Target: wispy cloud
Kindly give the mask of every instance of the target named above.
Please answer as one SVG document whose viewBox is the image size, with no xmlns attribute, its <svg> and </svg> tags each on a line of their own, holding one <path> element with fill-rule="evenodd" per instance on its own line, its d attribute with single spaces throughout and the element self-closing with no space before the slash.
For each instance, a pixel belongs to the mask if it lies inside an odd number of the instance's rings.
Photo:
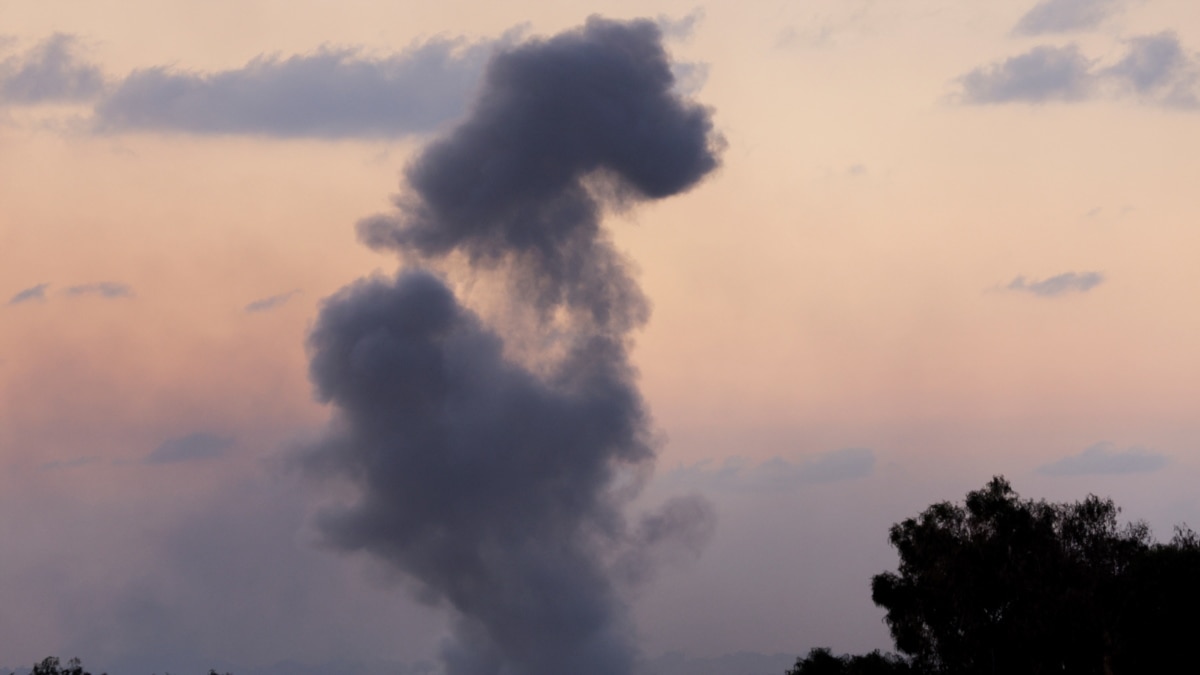
<svg viewBox="0 0 1200 675">
<path fill-rule="evenodd" d="M 1200 82 L 1200 60 L 1183 48 L 1176 34 L 1168 31 L 1156 34 L 1135 37 L 1127 41 L 1128 51 L 1122 59 L 1112 66 L 1101 71 L 1101 76 L 1111 79 L 1123 88 L 1131 90 L 1141 97 L 1173 107 L 1193 108 L 1198 106 L 1197 86 Z"/>
<path fill-rule="evenodd" d="M 664 473 L 663 480 L 672 483 L 683 484 L 693 488 L 756 492 L 788 491 L 805 485 L 839 482 L 869 476 L 874 470 L 875 458 L 872 450 L 865 448 L 846 448 L 820 454 L 798 461 L 791 461 L 776 457 L 756 465 L 735 457 L 716 467 L 708 462 L 678 468 Z"/>
<path fill-rule="evenodd" d="M 101 93 L 105 84 L 104 76 L 98 66 L 81 60 L 79 39 L 72 35 L 56 33 L 22 54 L 10 57 L 0 63 L 0 103 L 15 105 L 30 105 L 46 103 L 81 102 L 93 99 Z"/>
<path fill-rule="evenodd" d="M 658 15 L 656 21 L 665 38 L 681 41 L 685 41 L 691 38 L 697 28 L 703 21 L 706 13 L 702 7 L 697 7 L 687 14 L 678 18 L 667 15 Z"/>
<path fill-rule="evenodd" d="M 147 132 L 198 135 L 248 135 L 281 138 L 395 138 L 430 132 L 465 113 L 491 55 L 499 48 L 516 43 L 527 29 L 520 25 L 495 40 L 470 42 L 463 39 L 435 38 L 400 52 L 379 54 L 360 47 L 324 47 L 310 53 L 290 55 L 261 55 L 239 68 L 210 72 L 159 66 L 138 69 L 123 77 L 106 77 L 98 66 L 81 59 L 79 38 L 57 33 L 26 52 L 0 62 L 0 104 L 25 105 L 53 102 L 94 102 L 90 124 L 94 132 L 103 134 Z M 677 90 L 684 94 L 696 93 L 707 81 L 708 65 L 694 61 L 673 64 Z M 659 26 L 670 38 L 685 42 L 705 16 L 700 9 L 680 18 L 660 17 Z"/>
<path fill-rule="evenodd" d="M 1063 47 L 1039 46 L 1027 53 L 1007 59 L 1002 62 L 975 69 L 959 78 L 962 100 L 971 104 L 1018 102 L 1036 103 L 1081 100 L 1089 96 L 1095 84 L 1091 61 L 1082 55 L 1075 45 Z"/>
<path fill-rule="evenodd" d="M 126 298 L 132 298 L 134 294 L 132 288 L 126 284 L 114 282 L 96 282 L 72 286 L 64 289 L 63 293 L 69 296 L 77 296 L 94 295 L 109 299 Z"/>
<path fill-rule="evenodd" d="M 427 132 L 466 111 L 469 99 L 497 42 L 467 44 L 462 40 L 435 39 L 400 53 L 374 57 L 357 48 L 324 48 L 312 53 L 286 57 L 260 56 L 241 68 L 216 72 L 191 72 L 158 67 L 135 71 L 118 83 L 96 107 L 94 123 L 103 132 L 146 131 L 198 134 L 246 134 L 279 137 L 392 137 Z"/>
<path fill-rule="evenodd" d="M 219 436 L 205 432 L 196 432 L 185 436 L 167 440 L 160 445 L 143 459 L 144 464 L 165 464 L 210 459 L 222 456 L 234 443 L 234 439 L 230 437 Z"/>
<path fill-rule="evenodd" d="M 1036 35 L 1079 31 L 1094 28 L 1125 6 L 1125 0 L 1042 0 L 1021 17 L 1012 32 L 1022 35 Z"/>
<path fill-rule="evenodd" d="M 1083 293 L 1091 290 L 1106 280 L 1101 272 L 1086 272 L 1082 273 L 1068 272 L 1044 279 L 1029 281 L 1023 276 L 1018 276 L 1005 286 L 1005 290 L 1028 293 L 1041 297 L 1055 297 L 1070 293 Z"/>
<path fill-rule="evenodd" d="M 275 309 L 284 305 L 293 297 L 301 293 L 298 289 L 253 301 L 249 303 L 244 307 L 244 311 L 250 313 L 257 313 L 269 311 Z"/>
<path fill-rule="evenodd" d="M 41 301 L 45 300 L 46 291 L 51 284 L 45 283 L 40 283 L 31 287 L 22 290 L 13 295 L 7 303 L 9 305 L 16 305 L 28 302 Z"/>
<path fill-rule="evenodd" d="M 1100 442 L 1087 448 L 1077 455 L 1072 455 L 1039 467 L 1038 472 L 1046 475 L 1059 476 L 1072 476 L 1106 474 L 1125 474 L 1151 472 L 1163 468 L 1167 463 L 1167 458 L 1141 447 L 1132 447 L 1122 451 L 1117 450 L 1112 443 Z"/>
<path fill-rule="evenodd" d="M 955 80 L 957 100 L 965 104 L 978 105 L 1012 103 L 1076 102 L 1099 99 L 1115 99 L 1133 94 L 1141 102 L 1180 109 L 1200 109 L 1200 58 L 1184 49 L 1175 32 L 1167 31 L 1155 34 L 1136 36 L 1125 41 L 1126 50 L 1116 62 L 1106 66 L 1085 56 L 1076 45 L 1036 47 L 1026 53 L 974 69 Z"/>
</svg>

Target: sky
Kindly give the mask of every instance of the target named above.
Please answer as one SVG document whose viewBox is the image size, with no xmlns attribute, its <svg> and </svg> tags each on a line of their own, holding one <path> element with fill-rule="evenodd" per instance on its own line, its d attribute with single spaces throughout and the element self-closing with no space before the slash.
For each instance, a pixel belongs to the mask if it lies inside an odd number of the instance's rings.
<svg viewBox="0 0 1200 675">
<path fill-rule="evenodd" d="M 1063 500 L 1107 495 L 1166 538 L 1176 522 L 1200 523 L 1197 401 L 1200 397 L 1198 203 L 1192 196 L 1200 159 L 1200 17 L 1191 0 L 804 0 L 789 2 L 504 2 L 0 0 L 0 558 L 0 667 L 18 667 L 54 653 L 120 672 L 267 672 L 282 661 L 319 672 L 434 662 L 454 619 L 445 606 L 424 602 L 410 575 L 368 555 L 346 553 L 322 538 L 316 515 L 350 488 L 315 480 L 295 460 L 325 432 L 335 411 L 316 398 L 307 343 L 330 296 L 362 276 L 394 274 L 404 256 L 363 245 L 355 224 L 393 208 L 411 162 L 468 116 L 492 55 L 582 26 L 589 16 L 656 21 L 672 59 L 676 94 L 710 111 L 721 164 L 679 194 L 607 210 L 602 221 L 649 303 L 648 320 L 633 331 L 630 361 L 652 422 L 655 471 L 630 509 L 651 512 L 677 495 L 700 495 L 713 509 L 716 525 L 704 546 L 666 559 L 628 599 L 641 655 L 802 654 L 815 645 L 855 652 L 891 646 L 868 580 L 897 563 L 886 541 L 888 525 L 1005 474 L 1023 496 Z M 461 281 L 455 291 L 485 320 L 507 317 L 491 286 Z"/>
</svg>

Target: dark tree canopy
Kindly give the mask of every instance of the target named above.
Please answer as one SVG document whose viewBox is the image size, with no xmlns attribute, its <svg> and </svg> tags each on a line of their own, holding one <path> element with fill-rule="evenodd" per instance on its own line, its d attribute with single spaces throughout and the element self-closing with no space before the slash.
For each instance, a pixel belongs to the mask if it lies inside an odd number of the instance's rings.
<svg viewBox="0 0 1200 675">
<path fill-rule="evenodd" d="M 1194 646 L 1200 631 L 1200 539 L 1194 531 L 1182 527 L 1176 529 L 1174 538 L 1167 544 L 1155 544 L 1136 559 L 1127 572 L 1124 591 L 1116 600 L 1114 630 L 1121 640 L 1113 659 L 1114 673 L 1179 673 L 1200 671 L 1200 664 Z"/>
<path fill-rule="evenodd" d="M 828 648 L 813 648 L 806 657 L 798 659 L 794 667 L 785 675 L 916 675 L 908 661 L 891 654 L 882 654 L 877 650 L 865 655 L 850 655 L 834 656 Z"/>
<path fill-rule="evenodd" d="M 73 658 L 67 661 L 66 667 L 63 667 L 59 658 L 51 656 L 44 659 L 40 662 L 35 664 L 32 669 L 30 675 L 92 675 L 83 669 L 79 658 Z"/>
<path fill-rule="evenodd" d="M 917 672 L 962 675 L 1002 673 L 1064 673 L 1116 675 L 1155 672 L 1186 672 L 1179 667 L 1192 660 L 1189 644 L 1200 634 L 1200 543 L 1192 531 L 1181 528 L 1169 544 L 1155 544 L 1145 523 L 1120 524 L 1114 502 L 1093 496 L 1072 504 L 1021 499 L 1006 480 L 997 476 L 982 489 L 968 494 L 964 505 L 941 502 L 890 528 L 889 540 L 900 556 L 899 569 L 872 578 L 872 599 L 883 608 L 897 649 L 908 657 Z M 857 672 L 812 670 L 803 673 Z"/>
<path fill-rule="evenodd" d="M 50 656 L 35 664 L 28 675 L 93 675 L 82 667 L 82 661 L 78 658 L 72 658 L 68 660 L 64 668 L 59 657 Z M 208 675 L 221 675 L 215 670 L 210 670 Z M 223 675 L 230 675 L 230 673 L 226 673 Z"/>
</svg>

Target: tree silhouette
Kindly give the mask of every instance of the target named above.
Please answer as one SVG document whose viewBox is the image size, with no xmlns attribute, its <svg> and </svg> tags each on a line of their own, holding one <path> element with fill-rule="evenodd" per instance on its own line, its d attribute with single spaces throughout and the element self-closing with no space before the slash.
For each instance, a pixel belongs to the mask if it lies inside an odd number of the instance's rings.
<svg viewBox="0 0 1200 675">
<path fill-rule="evenodd" d="M 35 664 L 32 669 L 30 675 L 92 675 L 83 669 L 79 658 L 73 658 L 67 661 L 67 666 L 63 669 L 59 657 L 47 657 L 40 662 Z"/>
<path fill-rule="evenodd" d="M 917 672 L 962 675 L 1005 673 L 1103 675 L 1167 672 L 1188 658 L 1189 643 L 1200 631 L 1200 542 L 1193 532 L 1182 528 L 1169 544 L 1155 544 L 1145 523 L 1118 524 L 1119 508 L 1110 500 L 1090 496 L 1079 502 L 1059 504 L 1021 499 L 1003 477 L 994 477 L 983 489 L 969 493 L 963 505 L 941 502 L 890 528 L 889 540 L 900 556 L 899 570 L 876 575 L 871 583 L 873 601 L 886 610 L 886 620 L 898 651 L 908 656 Z"/>
<path fill-rule="evenodd" d="M 66 667 L 62 667 L 60 658 L 52 656 L 44 658 L 40 663 L 35 663 L 29 675 L 93 675 L 83 669 L 80 658 L 73 658 L 68 661 Z M 222 675 L 214 669 L 211 669 L 208 675 Z M 229 672 L 223 675 L 231 675 Z M 167 673 L 164 675 L 171 675 Z"/>
<path fill-rule="evenodd" d="M 1169 544 L 1155 544 L 1141 555 L 1129 569 L 1120 595 L 1114 634 L 1116 647 L 1113 663 L 1113 673 L 1173 673 L 1196 672 L 1199 666 L 1193 645 L 1200 631 L 1200 539 L 1194 531 L 1180 526 Z"/>
<path fill-rule="evenodd" d="M 890 654 L 884 655 L 877 650 L 865 655 L 850 655 L 834 656 L 828 648 L 816 648 L 811 650 L 806 657 L 798 659 L 793 668 L 787 671 L 787 675 L 908 675 L 914 672 L 910 664 L 901 658 Z"/>
</svg>

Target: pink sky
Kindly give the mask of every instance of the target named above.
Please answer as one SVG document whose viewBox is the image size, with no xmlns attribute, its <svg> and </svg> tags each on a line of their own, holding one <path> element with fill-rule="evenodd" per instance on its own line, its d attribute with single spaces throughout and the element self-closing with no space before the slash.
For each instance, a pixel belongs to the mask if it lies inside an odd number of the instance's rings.
<svg viewBox="0 0 1200 675">
<path fill-rule="evenodd" d="M 419 3 L 45 1 L 0 2 L 0 510 L 1 561 L 0 666 L 20 666 L 52 653 L 148 668 L 206 668 L 213 657 L 244 670 L 291 658 L 312 665 L 347 657 L 411 662 L 432 657 L 446 617 L 417 603 L 389 571 L 317 548 L 306 515 L 330 495 L 285 469 L 287 451 L 319 431 L 329 412 L 312 400 L 304 342 L 322 299 L 363 274 L 394 271 L 396 260 L 357 243 L 353 223 L 388 207 L 408 158 L 461 116 L 492 42 L 560 32 L 592 15 L 661 18 L 691 97 L 710 107 L 727 144 L 721 169 L 691 192 L 607 218 L 654 308 L 633 355 L 662 445 L 647 504 L 684 490 L 705 493 L 718 508 L 718 532 L 700 557 L 666 570 L 633 603 L 644 652 L 709 656 L 739 651 L 802 653 L 814 645 L 862 651 L 890 644 L 868 589 L 869 577 L 895 564 L 885 540 L 888 525 L 1005 473 L 1024 496 L 1074 500 L 1090 492 L 1109 496 L 1164 535 L 1175 522 L 1199 523 L 1196 400 L 1200 400 L 1199 205 L 1193 193 L 1200 166 L 1200 34 L 1192 0 L 1110 2 L 1098 17 L 1077 13 L 1084 0 L 1046 0 L 1049 19 L 1025 19 L 1035 0 L 965 3 L 948 0 L 768 2 Z M 307 126 L 295 119 L 321 107 L 311 90 L 264 89 L 264 117 L 205 115 L 194 100 L 174 119 L 116 97 L 122 85 L 153 69 L 197 80 L 206 73 L 272 73 L 270 64 L 344 50 L 347 63 L 399 63 L 396 101 L 422 100 L 422 120 L 395 113 L 383 131 L 360 118 Z M 31 88 L 22 68 L 43 63 L 53 43 L 66 50 L 65 71 L 28 70 L 50 88 Z M 421 49 L 445 50 L 442 64 L 416 60 Z M 486 310 L 486 289 L 463 289 Z M 147 116 L 123 123 L 114 111 Z"/>
</svg>

